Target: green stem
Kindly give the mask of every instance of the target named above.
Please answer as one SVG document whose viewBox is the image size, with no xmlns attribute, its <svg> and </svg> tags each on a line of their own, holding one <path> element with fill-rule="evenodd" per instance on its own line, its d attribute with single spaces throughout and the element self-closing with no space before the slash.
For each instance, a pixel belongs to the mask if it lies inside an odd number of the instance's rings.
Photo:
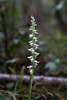
<svg viewBox="0 0 67 100">
<path fill-rule="evenodd" d="M 30 100 L 32 87 L 33 79 L 33 74 L 30 74 L 30 80 L 29 87 L 29 91 L 28 100 Z"/>
</svg>

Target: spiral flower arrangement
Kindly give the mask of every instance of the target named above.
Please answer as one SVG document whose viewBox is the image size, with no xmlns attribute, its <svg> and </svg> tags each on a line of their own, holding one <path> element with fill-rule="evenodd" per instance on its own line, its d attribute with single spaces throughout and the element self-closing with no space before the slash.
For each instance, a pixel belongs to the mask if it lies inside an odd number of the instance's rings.
<svg viewBox="0 0 67 100">
<path fill-rule="evenodd" d="M 30 74 L 33 74 L 34 70 L 34 67 L 35 69 L 38 64 L 40 62 L 36 60 L 35 61 L 36 57 L 40 54 L 35 51 L 37 50 L 39 45 L 35 42 L 39 41 L 37 40 L 37 36 L 36 36 L 38 33 L 36 29 L 35 30 L 35 26 L 38 24 L 35 23 L 35 19 L 32 15 L 31 18 L 31 25 L 29 30 L 33 31 L 31 32 L 33 33 L 29 34 L 29 36 L 31 40 L 30 42 L 29 40 L 29 44 L 31 48 L 27 50 L 31 52 L 31 56 L 28 57 L 29 60 L 30 58 L 31 64 L 32 65 L 26 67 L 29 68 L 30 72 Z"/>
<path fill-rule="evenodd" d="M 35 51 L 37 50 L 39 45 L 37 43 L 38 40 L 36 39 L 38 39 L 37 36 L 38 33 L 36 29 L 35 28 L 37 25 L 35 21 L 35 19 L 32 15 L 31 17 L 31 21 L 30 19 L 31 23 L 31 25 L 29 30 L 33 31 L 31 32 L 33 33 L 29 34 L 29 36 L 31 40 L 30 42 L 29 40 L 30 49 L 27 50 L 31 52 L 31 56 L 28 57 L 29 60 L 30 58 L 31 64 L 32 65 L 26 67 L 29 68 L 30 72 L 30 80 L 29 89 L 29 93 L 28 100 L 30 100 L 31 92 L 32 87 L 33 77 L 34 70 L 38 64 L 40 62 L 36 60 L 36 57 L 40 54 Z"/>
</svg>

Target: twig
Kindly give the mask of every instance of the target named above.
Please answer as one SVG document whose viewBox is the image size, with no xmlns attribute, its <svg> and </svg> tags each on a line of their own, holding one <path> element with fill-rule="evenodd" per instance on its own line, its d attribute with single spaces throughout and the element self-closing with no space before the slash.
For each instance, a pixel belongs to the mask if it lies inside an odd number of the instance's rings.
<svg viewBox="0 0 67 100">
<path fill-rule="evenodd" d="M 67 78 L 62 78 L 54 77 L 40 76 L 34 76 L 34 82 L 40 82 L 44 83 L 57 84 L 67 84 Z M 11 74 L 13 75 L 7 74 L 0 74 L 0 81 L 5 81 L 3 80 L 10 81 L 16 81 L 18 77 L 19 78 L 21 78 L 20 74 L 19 76 L 18 74 L 16 78 L 16 76 L 16 75 Z M 24 75 L 23 78 L 23 82 L 28 83 L 30 79 L 31 78 L 27 75 Z"/>
</svg>

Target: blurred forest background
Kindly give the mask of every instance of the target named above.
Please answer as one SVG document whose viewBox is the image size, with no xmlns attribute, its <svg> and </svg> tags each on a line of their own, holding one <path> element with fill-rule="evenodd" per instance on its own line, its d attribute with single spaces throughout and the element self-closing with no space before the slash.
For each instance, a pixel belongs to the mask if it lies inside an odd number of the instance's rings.
<svg viewBox="0 0 67 100">
<path fill-rule="evenodd" d="M 30 63 L 30 62 L 27 58 L 30 54 L 28 51 L 29 46 L 28 41 L 29 41 L 29 37 L 28 36 L 30 32 L 29 29 L 31 23 L 30 22 L 30 18 L 32 14 L 34 16 L 36 20 L 38 33 L 39 33 L 38 36 L 39 41 L 38 42 L 39 46 L 38 51 L 40 54 L 37 59 L 41 62 L 39 63 L 38 67 L 35 70 L 35 75 L 42 75 L 46 76 L 67 78 L 67 0 L 0 0 L 0 73 L 7 74 L 20 74 L 22 68 L 24 75 L 29 75 L 29 71 L 26 67 L 31 64 Z M 46 98 L 50 99 L 51 100 L 67 100 L 67 87 L 66 83 L 63 85 L 61 85 L 57 86 L 56 84 L 53 86 L 45 86 L 46 87 L 48 91 L 54 91 L 49 94 L 46 92 L 44 92 L 45 90 L 46 89 L 40 86 L 39 88 L 37 87 L 39 90 L 42 88 L 43 88 L 41 91 L 37 91 L 36 92 L 36 99 L 33 95 L 31 100 L 47 100 Z M 8 82 L 2 83 L 4 82 L 0 81 L 0 88 L 3 89 L 7 90 L 11 90 L 14 88 L 15 84 L 14 82 Z M 27 94 L 26 96 L 25 94 L 21 97 L 26 98 Z M 37 93 L 40 93 L 42 96 L 41 96 L 38 94 Z M 45 93 L 43 97 L 43 93 L 43 92 Z M 35 92 L 33 89 L 33 93 Z M 7 100 L 11 100 L 13 99 L 9 99 Z M 22 99 L 18 99 L 16 100 L 20 100 Z M 28 99 L 24 99 L 22 100 L 26 100 Z M 24 91 L 25 91 L 25 89 L 23 89 Z M 5 98 L 7 98 L 6 96 Z M 25 87 L 26 89 L 26 86 Z M 55 88 L 56 87 L 58 88 Z"/>
</svg>

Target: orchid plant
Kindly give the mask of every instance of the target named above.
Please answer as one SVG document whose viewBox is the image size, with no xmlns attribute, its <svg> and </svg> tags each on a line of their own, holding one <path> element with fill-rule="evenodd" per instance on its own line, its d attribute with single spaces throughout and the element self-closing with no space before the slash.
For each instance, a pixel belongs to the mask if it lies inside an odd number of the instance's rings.
<svg viewBox="0 0 67 100">
<path fill-rule="evenodd" d="M 29 68 L 30 74 L 30 80 L 29 89 L 29 93 L 28 100 L 30 100 L 31 94 L 31 92 L 33 80 L 34 76 L 33 78 L 34 73 L 34 69 L 35 69 L 39 62 L 39 61 L 36 60 L 36 57 L 40 54 L 35 51 L 37 50 L 39 45 L 37 43 L 38 39 L 37 41 L 37 36 L 36 36 L 38 33 L 36 29 L 35 28 L 37 25 L 35 21 L 35 19 L 32 15 L 31 18 L 30 22 L 31 20 L 31 25 L 29 30 L 33 31 L 31 32 L 33 33 L 29 34 L 29 36 L 31 40 L 30 42 L 29 40 L 30 49 L 27 50 L 31 52 L 31 56 L 28 57 L 29 60 L 30 58 L 31 64 L 32 65 L 26 67 Z"/>
</svg>

